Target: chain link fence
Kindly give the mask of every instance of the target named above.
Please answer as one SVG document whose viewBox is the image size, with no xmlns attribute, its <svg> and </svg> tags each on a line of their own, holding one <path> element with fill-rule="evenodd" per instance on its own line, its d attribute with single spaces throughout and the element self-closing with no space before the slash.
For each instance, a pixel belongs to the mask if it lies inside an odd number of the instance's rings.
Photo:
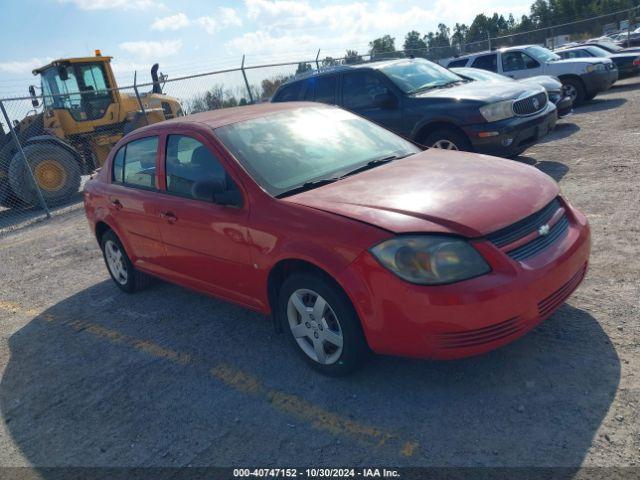
<svg viewBox="0 0 640 480">
<path fill-rule="evenodd" d="M 48 217 L 62 210 L 79 207 L 82 186 L 90 174 L 102 165 L 112 147 L 126 134 L 145 125 L 198 112 L 268 101 L 279 85 L 296 74 L 341 64 L 355 64 L 389 58 L 413 56 L 440 62 L 462 54 L 506 46 L 535 43 L 553 47 L 563 43 L 596 37 L 627 22 L 632 30 L 639 7 L 630 10 L 556 25 L 552 27 L 492 38 L 488 36 L 476 41 L 444 46 L 391 52 L 360 54 L 353 51 L 341 58 L 321 57 L 320 52 L 306 59 L 265 65 L 248 65 L 243 58 L 239 67 L 176 78 L 167 78 L 152 68 L 151 82 L 119 88 L 107 88 L 116 84 L 108 57 L 99 56 L 56 63 L 39 70 L 42 91 L 30 87 L 30 96 L 0 100 L 0 234 Z"/>
</svg>

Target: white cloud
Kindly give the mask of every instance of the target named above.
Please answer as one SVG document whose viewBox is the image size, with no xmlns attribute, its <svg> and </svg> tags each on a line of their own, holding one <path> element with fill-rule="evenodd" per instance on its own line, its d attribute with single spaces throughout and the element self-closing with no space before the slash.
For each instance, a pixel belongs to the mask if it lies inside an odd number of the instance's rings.
<svg viewBox="0 0 640 480">
<path fill-rule="evenodd" d="M 216 15 L 210 16 L 202 16 L 196 19 L 196 23 L 201 26 L 211 35 L 221 28 L 233 26 L 241 26 L 242 22 L 235 9 L 226 7 L 219 7 Z"/>
<path fill-rule="evenodd" d="M 127 10 L 152 8 L 156 10 L 159 8 L 163 9 L 165 8 L 163 4 L 152 0 L 58 0 L 59 3 L 72 4 L 82 10 L 103 10 L 112 9 Z"/>
<path fill-rule="evenodd" d="M 406 32 L 416 30 L 423 34 L 436 29 L 439 23 L 444 23 L 453 28 L 456 22 L 469 24 L 478 13 L 491 14 L 496 11 L 505 15 L 512 11 L 517 18 L 528 10 L 528 6 L 514 5 L 515 0 L 489 0 L 482 2 L 475 0 L 437 0 L 427 7 L 405 0 L 380 0 L 376 2 L 357 1 L 343 4 L 335 4 L 305 0 L 245 0 L 246 16 L 254 23 L 261 26 L 259 30 L 246 33 L 227 42 L 225 46 L 239 53 L 284 54 L 289 52 L 293 58 L 302 48 L 312 54 L 318 48 L 322 49 L 321 56 L 351 48 L 363 52 L 368 50 L 368 41 L 387 33 L 396 38 L 396 47 L 401 48 Z"/>
<path fill-rule="evenodd" d="M 44 60 L 36 57 L 27 60 L 0 62 L 0 72 L 11 74 L 31 74 L 34 69 L 43 66 L 51 60 L 49 59 Z"/>
<path fill-rule="evenodd" d="M 140 59 L 157 59 L 171 56 L 179 52 L 182 46 L 182 40 L 169 40 L 167 41 L 141 41 L 125 42 L 120 44 L 119 47 L 123 50 L 131 54 Z"/>
<path fill-rule="evenodd" d="M 160 18 L 156 18 L 152 24 L 150 29 L 161 31 L 170 30 L 174 31 L 185 27 L 189 25 L 190 23 L 189 19 L 185 13 L 180 12 L 175 14 Z"/>
</svg>

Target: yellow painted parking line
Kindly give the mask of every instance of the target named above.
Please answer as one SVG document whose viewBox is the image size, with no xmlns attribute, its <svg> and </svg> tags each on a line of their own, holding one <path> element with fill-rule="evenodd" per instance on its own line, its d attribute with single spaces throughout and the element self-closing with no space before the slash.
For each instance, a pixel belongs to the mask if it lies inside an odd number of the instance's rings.
<svg viewBox="0 0 640 480">
<path fill-rule="evenodd" d="M 274 409 L 293 417 L 319 430 L 325 431 L 336 436 L 346 436 L 368 446 L 389 448 L 394 450 L 401 456 L 412 457 L 419 448 L 418 442 L 402 439 L 397 434 L 347 418 L 316 405 L 296 395 L 264 386 L 259 378 L 225 363 L 218 363 L 208 369 L 214 379 L 237 391 L 265 401 Z M 182 366 L 204 364 L 188 354 L 176 351 L 147 340 L 139 339 L 120 332 L 88 321 L 59 317 L 50 313 L 42 313 L 36 319 L 69 327 L 78 332 L 85 332 L 114 344 L 122 345 L 171 362 Z M 39 315 L 37 309 L 25 309 L 17 303 L 0 300 L 0 310 L 16 314 Z"/>
</svg>

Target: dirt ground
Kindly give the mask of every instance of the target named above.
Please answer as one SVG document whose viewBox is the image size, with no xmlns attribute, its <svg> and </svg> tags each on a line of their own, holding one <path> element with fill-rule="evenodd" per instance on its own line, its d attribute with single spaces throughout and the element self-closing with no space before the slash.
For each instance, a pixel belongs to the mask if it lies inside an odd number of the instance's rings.
<svg viewBox="0 0 640 480">
<path fill-rule="evenodd" d="M 450 362 L 433 362 L 377 357 L 353 377 L 334 379 L 316 375 L 296 357 L 283 336 L 275 334 L 267 317 L 164 283 L 129 297 L 112 285 L 80 208 L 67 208 L 52 219 L 0 236 L 0 269 L 3 282 L 0 297 L 0 466 L 324 466 L 485 466 L 640 467 L 640 78 L 625 80 L 557 125 L 557 130 L 518 159 L 543 170 L 560 182 L 564 195 L 587 215 L 593 228 L 593 248 L 589 275 L 565 306 L 533 332 L 509 346 L 480 357 Z"/>
</svg>

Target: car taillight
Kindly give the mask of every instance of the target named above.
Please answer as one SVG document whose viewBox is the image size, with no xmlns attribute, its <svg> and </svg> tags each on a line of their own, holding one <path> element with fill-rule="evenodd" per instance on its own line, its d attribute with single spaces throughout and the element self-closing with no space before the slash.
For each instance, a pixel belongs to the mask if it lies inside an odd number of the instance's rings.
<svg viewBox="0 0 640 480">
<path fill-rule="evenodd" d="M 636 66 L 640 66 L 640 57 L 636 58 L 633 62 L 633 65 Z"/>
</svg>

